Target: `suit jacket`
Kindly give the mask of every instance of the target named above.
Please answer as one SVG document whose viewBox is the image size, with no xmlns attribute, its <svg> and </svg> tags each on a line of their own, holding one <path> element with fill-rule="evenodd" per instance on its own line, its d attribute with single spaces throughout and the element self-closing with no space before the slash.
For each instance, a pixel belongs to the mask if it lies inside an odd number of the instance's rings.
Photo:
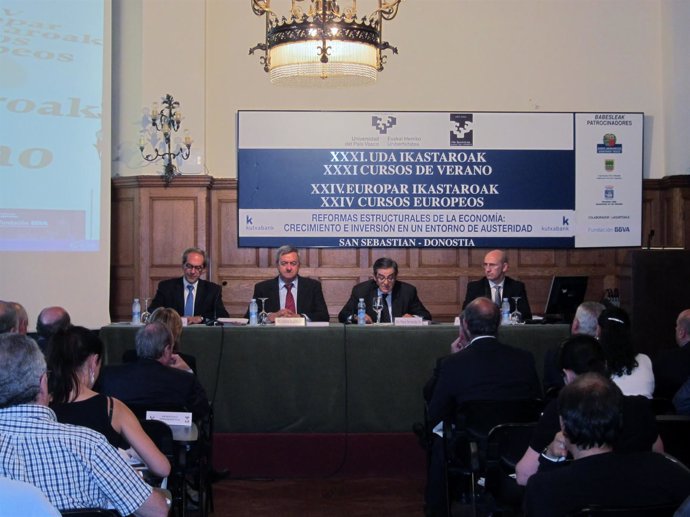
<svg viewBox="0 0 690 517">
<path fill-rule="evenodd" d="M 505 276 L 502 295 L 503 298 L 509 298 L 511 308 L 511 312 L 515 310 L 515 303 L 512 297 L 520 297 L 518 304 L 518 308 L 525 320 L 533 318 L 529 303 L 524 283 Z M 466 305 L 476 298 L 481 297 L 485 297 L 493 299 L 489 281 L 485 278 L 468 283 L 466 295 L 462 308 L 464 309 Z"/>
<path fill-rule="evenodd" d="M 432 426 L 444 419 L 454 416 L 457 409 L 466 401 L 489 400 L 503 400 L 537 398 L 541 397 L 541 392 L 533 355 L 528 351 L 502 344 L 493 336 L 487 336 L 476 340 L 463 350 L 447 357 L 440 362 L 435 373 L 436 381 L 428 408 L 429 420 Z"/>
<path fill-rule="evenodd" d="M 396 281 L 392 293 L 393 303 L 392 312 L 393 318 L 402 316 L 405 314 L 410 314 L 421 317 L 427 320 L 431 320 L 432 316 L 419 299 L 416 288 L 412 285 L 401 281 Z M 367 313 L 375 322 L 376 318 L 376 314 L 372 307 L 372 300 L 377 294 L 378 286 L 374 280 L 369 280 L 354 286 L 350 298 L 343 308 L 340 312 L 338 318 L 341 323 L 347 323 L 349 317 L 357 314 L 357 306 L 359 298 L 364 298 L 366 305 Z"/>
<path fill-rule="evenodd" d="M 213 319 L 229 316 L 222 301 L 222 291 L 221 286 L 212 282 L 199 279 L 195 298 L 194 313 L 195 316 L 201 316 L 207 319 Z M 151 312 L 159 307 L 166 307 L 174 309 L 182 316 L 184 315 L 184 305 L 187 294 L 185 291 L 183 277 L 165 280 L 160 282 L 155 296 L 147 310 Z"/>
<path fill-rule="evenodd" d="M 659 351 L 653 358 L 653 366 L 655 382 L 655 389 L 654 396 L 664 398 L 672 398 L 690 376 L 690 342 L 680 347 L 676 347 Z"/>
<path fill-rule="evenodd" d="M 194 374 L 166 366 L 155 360 L 138 358 L 135 362 L 104 367 L 97 382 L 99 392 L 119 399 L 126 404 L 144 405 L 149 404 L 163 406 L 183 406 L 193 413 L 195 420 L 205 417 L 209 412 L 209 402 L 205 391 Z"/>
<path fill-rule="evenodd" d="M 306 316 L 312 321 L 322 321 L 327 322 L 330 318 L 328 309 L 323 294 L 321 284 L 319 281 L 306 277 L 298 276 L 296 307 L 298 313 Z M 258 305 L 260 311 L 261 309 L 261 304 L 258 300 L 260 298 L 266 298 L 265 307 L 266 312 L 275 312 L 280 311 L 279 278 L 277 275 L 275 278 L 257 283 L 254 288 L 254 293 L 252 297 L 257 299 Z M 244 317 L 249 318 L 248 310 Z"/>
</svg>

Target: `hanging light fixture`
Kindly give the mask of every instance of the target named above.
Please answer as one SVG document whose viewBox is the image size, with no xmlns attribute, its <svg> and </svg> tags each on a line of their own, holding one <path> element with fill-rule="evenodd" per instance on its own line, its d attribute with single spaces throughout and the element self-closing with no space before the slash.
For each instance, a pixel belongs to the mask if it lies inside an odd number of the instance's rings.
<svg viewBox="0 0 690 517">
<path fill-rule="evenodd" d="M 293 86 L 320 84 L 332 86 L 345 86 L 367 84 L 376 81 L 377 72 L 382 70 L 386 59 L 382 52 L 388 49 L 397 55 L 397 48 L 382 40 L 382 22 L 395 18 L 401 0 L 378 0 L 378 8 L 368 16 L 357 17 L 357 0 L 352 0 L 349 7 L 341 9 L 337 0 L 292 0 L 288 16 L 276 14 L 271 5 L 271 0 L 251 0 L 253 12 L 259 16 L 266 16 L 265 43 L 259 43 L 248 51 L 251 55 L 257 50 L 264 51 L 260 59 L 272 83 Z M 309 2 L 306 10 L 299 6 L 302 2 Z"/>
</svg>

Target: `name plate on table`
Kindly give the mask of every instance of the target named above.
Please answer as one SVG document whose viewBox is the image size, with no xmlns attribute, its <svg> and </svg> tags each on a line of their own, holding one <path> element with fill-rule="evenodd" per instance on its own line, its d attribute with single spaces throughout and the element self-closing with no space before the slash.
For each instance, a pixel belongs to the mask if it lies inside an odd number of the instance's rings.
<svg viewBox="0 0 690 517">
<path fill-rule="evenodd" d="M 302 317 L 275 317 L 275 326 L 283 326 L 300 327 L 306 325 L 306 319 Z"/>
<path fill-rule="evenodd" d="M 190 412 L 157 411 L 146 411 L 146 420 L 156 420 L 161 421 L 169 425 L 185 426 L 189 427 L 193 424 L 192 417 L 192 413 Z"/>
<path fill-rule="evenodd" d="M 394 321 L 395 326 L 419 326 L 428 325 L 428 321 L 424 321 L 423 318 L 416 316 L 412 317 L 396 317 Z"/>
</svg>

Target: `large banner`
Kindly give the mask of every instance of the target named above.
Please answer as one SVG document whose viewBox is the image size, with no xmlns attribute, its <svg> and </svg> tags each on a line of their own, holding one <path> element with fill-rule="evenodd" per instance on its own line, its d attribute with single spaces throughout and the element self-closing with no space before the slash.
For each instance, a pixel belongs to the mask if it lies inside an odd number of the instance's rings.
<svg viewBox="0 0 690 517">
<path fill-rule="evenodd" d="M 239 111 L 238 118 L 239 246 L 276 247 L 285 244 L 309 247 L 511 247 L 552 248 L 640 246 L 641 240 L 643 113 L 638 113 L 340 112 Z"/>
</svg>

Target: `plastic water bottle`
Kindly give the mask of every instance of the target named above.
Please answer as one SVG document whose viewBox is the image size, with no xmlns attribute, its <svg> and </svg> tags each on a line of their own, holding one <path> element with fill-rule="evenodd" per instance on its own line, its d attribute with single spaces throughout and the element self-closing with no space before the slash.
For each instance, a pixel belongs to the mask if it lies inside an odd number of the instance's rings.
<svg viewBox="0 0 690 517">
<path fill-rule="evenodd" d="M 132 305 L 132 318 L 131 323 L 135 325 L 141 325 L 141 307 L 139 299 L 135 298 Z"/>
<path fill-rule="evenodd" d="M 358 325 L 365 325 L 366 323 L 366 305 L 364 299 L 365 298 L 359 298 L 358 304 L 357 307 L 357 314 L 358 322 L 357 320 Z"/>
<path fill-rule="evenodd" d="M 250 302 L 249 307 L 249 325 L 258 325 L 258 306 L 256 300 L 257 299 L 252 298 Z"/>
<path fill-rule="evenodd" d="M 510 325 L 511 321 L 510 320 L 510 304 L 508 298 L 503 298 L 501 309 L 501 325 Z"/>
</svg>

